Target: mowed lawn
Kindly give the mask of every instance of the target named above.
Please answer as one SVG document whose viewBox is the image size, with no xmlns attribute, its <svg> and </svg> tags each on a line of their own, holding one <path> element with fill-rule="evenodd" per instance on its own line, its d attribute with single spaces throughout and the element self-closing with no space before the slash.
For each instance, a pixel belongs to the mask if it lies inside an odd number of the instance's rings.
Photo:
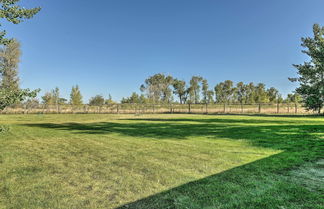
<svg viewBox="0 0 324 209">
<path fill-rule="evenodd" d="M 170 115 L 0 115 L 0 208 L 25 209 L 42 208 L 145 208 L 149 209 L 182 208 L 200 209 L 207 208 L 324 208 L 324 117 L 313 117 L 209 115 Z"/>
</svg>

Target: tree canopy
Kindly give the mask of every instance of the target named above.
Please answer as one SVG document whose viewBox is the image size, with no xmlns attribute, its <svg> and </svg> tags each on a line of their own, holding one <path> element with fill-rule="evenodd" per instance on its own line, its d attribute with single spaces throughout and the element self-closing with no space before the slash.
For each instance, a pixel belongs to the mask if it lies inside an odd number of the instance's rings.
<svg viewBox="0 0 324 209">
<path fill-rule="evenodd" d="M 322 108 L 324 104 L 324 28 L 317 24 L 314 24 L 313 29 L 313 37 L 302 38 L 302 47 L 305 48 L 302 52 L 309 56 L 310 60 L 303 63 L 294 65 L 297 70 L 298 76 L 297 78 L 290 78 L 290 81 L 295 82 L 299 82 L 300 86 L 295 91 L 300 94 L 302 98 L 303 103 L 307 109 L 317 111 L 320 113 Z"/>
<path fill-rule="evenodd" d="M 39 7 L 28 9 L 24 8 L 17 4 L 21 1 L 19 0 L 0 0 L 0 18 L 8 21 L 14 24 L 18 24 L 22 22 L 27 19 L 31 18 L 41 10 L 41 8 Z M 6 32 L 7 31 L 4 30 L 0 31 L 0 44 L 7 44 L 9 43 L 11 39 L 6 38 Z"/>
</svg>

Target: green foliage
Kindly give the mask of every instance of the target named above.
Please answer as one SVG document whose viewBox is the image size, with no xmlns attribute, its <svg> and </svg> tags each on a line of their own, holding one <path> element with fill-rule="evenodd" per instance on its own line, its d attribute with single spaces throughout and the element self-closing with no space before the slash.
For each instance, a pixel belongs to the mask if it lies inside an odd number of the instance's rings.
<svg viewBox="0 0 324 209">
<path fill-rule="evenodd" d="M 214 89 L 215 89 L 216 101 L 219 103 L 230 103 L 232 100 L 233 102 L 233 97 L 236 90 L 233 87 L 233 83 L 231 80 L 227 80 L 224 82 L 222 82 L 216 85 Z"/>
<path fill-rule="evenodd" d="M 113 100 L 111 95 L 109 93 L 108 97 L 109 98 L 105 100 L 105 104 L 107 105 L 111 104 L 115 104 L 116 102 Z"/>
<path fill-rule="evenodd" d="M 302 102 L 302 98 L 301 95 L 297 94 L 299 93 L 295 93 L 293 94 L 288 94 L 287 97 L 286 102 L 291 103 L 298 104 Z"/>
<path fill-rule="evenodd" d="M 172 76 L 167 76 L 163 74 L 159 73 L 152 76 L 145 80 L 145 84 L 141 85 L 140 89 L 142 92 L 146 92 L 147 95 L 150 101 L 154 103 L 161 103 L 159 102 L 166 103 L 170 103 L 172 100 L 172 91 L 170 88 L 173 82 L 173 80 Z"/>
<path fill-rule="evenodd" d="M 6 107 L 11 105 L 14 104 L 21 102 L 27 98 L 32 98 L 36 97 L 38 92 L 40 91 L 39 89 L 31 91 L 32 90 L 26 89 L 18 90 L 14 90 L 3 88 L 1 88 L 0 91 L 0 110 L 2 110 Z"/>
<path fill-rule="evenodd" d="M 70 104 L 71 104 L 75 106 L 81 105 L 83 104 L 82 100 L 82 96 L 78 85 L 74 86 L 73 85 L 70 95 Z"/>
<path fill-rule="evenodd" d="M 19 88 L 18 65 L 20 58 L 21 53 L 20 48 L 20 44 L 17 40 L 13 40 L 5 46 L 3 46 L 0 50 L 0 106 L 0 110 L 2 110 L 6 107 L 23 101 L 23 100 L 29 96 L 35 95 L 27 89 L 25 90 L 20 90 Z"/>
<path fill-rule="evenodd" d="M 16 40 L 14 39 L 9 43 L 1 48 L 0 51 L 0 69 L 1 79 L 0 88 L 4 88 L 9 89 L 16 90 L 20 89 L 19 88 L 18 65 L 20 61 L 21 52 L 20 47 L 20 43 Z"/>
<path fill-rule="evenodd" d="M 279 97 L 280 97 L 279 92 L 276 88 L 272 87 L 271 88 L 267 90 L 267 94 L 269 102 L 271 103 L 275 103 L 277 102 Z"/>
<path fill-rule="evenodd" d="M 186 82 L 182 80 L 174 79 L 172 84 L 174 89 L 173 93 L 177 95 L 178 95 L 180 103 L 180 104 L 184 104 L 186 102 L 187 98 L 188 90 L 187 92 L 186 86 Z"/>
<path fill-rule="evenodd" d="M 93 97 L 89 100 L 89 105 L 94 106 L 103 106 L 105 103 L 105 101 L 104 97 L 100 95 L 97 95 Z"/>
<path fill-rule="evenodd" d="M 268 95 L 266 90 L 265 88 L 265 84 L 261 83 L 259 83 L 255 88 L 255 102 L 258 103 L 268 103 L 269 101 Z"/>
<path fill-rule="evenodd" d="M 190 81 L 190 86 L 187 88 L 185 80 L 180 80 L 171 76 L 166 76 L 163 74 L 156 74 L 146 79 L 145 84 L 140 87 L 141 91 L 146 93 L 145 95 L 141 95 L 142 99 L 139 99 L 140 95 L 134 93 L 130 96 L 122 99 L 121 103 L 154 103 L 158 104 L 169 103 L 172 101 L 172 93 L 178 97 L 178 102 L 181 104 L 191 104 L 198 103 L 208 104 L 214 102 L 214 95 L 216 99 L 215 102 L 220 103 L 233 104 L 237 104 L 274 103 L 281 103 L 285 101 L 277 89 L 273 87 L 267 89 L 264 83 L 260 83 L 256 85 L 253 83 L 244 84 L 243 82 L 238 82 L 235 86 L 233 81 L 229 80 L 218 83 L 213 90 L 209 90 L 209 85 L 207 80 L 199 76 L 193 76 Z M 169 88 L 173 86 L 173 91 Z M 200 99 L 201 95 L 203 99 Z"/>
<path fill-rule="evenodd" d="M 188 90 L 189 96 L 189 102 L 192 103 L 198 104 L 200 101 L 200 88 L 201 88 L 200 84 L 203 80 L 204 79 L 200 76 L 192 76 L 191 80 L 190 81 L 190 86 Z"/>
<path fill-rule="evenodd" d="M 248 86 L 243 83 L 244 82 L 239 82 L 238 84 L 237 82 L 236 89 L 236 98 L 240 104 L 246 103 L 247 101 L 247 96 L 248 96 L 247 94 Z"/>
<path fill-rule="evenodd" d="M 0 50 L 0 58 L 1 56 L 0 65 L 1 82 L 0 97 L 0 110 L 3 110 L 4 108 L 13 104 L 21 102 L 28 97 L 35 97 L 39 90 L 31 91 L 28 89 L 19 90 L 18 66 L 20 55 L 20 47 L 19 42 L 5 38 L 6 32 L 4 30 L 0 32 L 0 45 L 8 45 Z M 27 9 L 18 5 L 20 0 L 0 0 L 0 19 L 4 19 L 12 23 L 17 24 L 21 23 L 23 20 L 32 18 L 34 15 L 40 11 L 40 8 Z"/>
<path fill-rule="evenodd" d="M 19 5 L 20 0 L 0 0 L 0 19 L 4 19 L 14 24 L 18 24 L 25 20 L 25 19 L 29 19 L 31 18 L 40 11 L 40 7 L 29 9 L 27 9 Z M 0 45 L 7 44 L 12 40 L 5 38 L 6 32 L 5 30 L 4 30 L 0 32 Z"/>
<path fill-rule="evenodd" d="M 64 98 L 61 98 L 60 95 L 60 91 L 58 87 L 56 87 L 56 88 L 49 92 L 46 92 L 44 96 L 42 96 L 43 104 L 48 105 L 54 105 L 58 106 L 59 105 L 66 104 L 67 102 L 68 101 Z"/>
<path fill-rule="evenodd" d="M 143 104 L 148 103 L 147 98 L 146 99 L 144 95 L 139 95 L 135 92 L 133 92 L 131 96 L 127 98 L 122 98 L 121 103 L 127 104 L 125 103 L 132 104 Z"/>
<path fill-rule="evenodd" d="M 317 24 L 313 26 L 313 37 L 302 38 L 302 47 L 306 48 L 302 52 L 310 57 L 310 62 L 304 62 L 304 64 L 294 65 L 298 72 L 299 78 L 289 78 L 293 82 L 299 82 L 300 86 L 295 91 L 301 95 L 304 104 L 307 109 L 317 111 L 320 113 L 324 105 L 324 28 Z"/>
</svg>

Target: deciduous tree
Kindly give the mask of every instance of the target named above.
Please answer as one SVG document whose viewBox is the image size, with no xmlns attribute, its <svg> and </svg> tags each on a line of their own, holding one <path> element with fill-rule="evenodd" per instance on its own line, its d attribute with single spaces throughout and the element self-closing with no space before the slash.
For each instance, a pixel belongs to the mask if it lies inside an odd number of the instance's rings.
<svg viewBox="0 0 324 209">
<path fill-rule="evenodd" d="M 30 19 L 31 18 L 40 11 L 40 7 L 35 8 L 27 9 L 19 5 L 20 0 L 1 0 L 0 3 L 0 18 L 8 21 L 14 24 L 18 24 L 22 22 L 26 19 Z M 8 44 L 11 40 L 7 38 L 5 38 L 6 33 L 5 29 L 0 32 L 0 45 L 4 44 Z"/>
<path fill-rule="evenodd" d="M 105 102 L 105 101 L 104 97 L 100 95 L 97 95 L 93 97 L 89 100 L 89 105 L 94 106 L 103 106 Z"/>
</svg>

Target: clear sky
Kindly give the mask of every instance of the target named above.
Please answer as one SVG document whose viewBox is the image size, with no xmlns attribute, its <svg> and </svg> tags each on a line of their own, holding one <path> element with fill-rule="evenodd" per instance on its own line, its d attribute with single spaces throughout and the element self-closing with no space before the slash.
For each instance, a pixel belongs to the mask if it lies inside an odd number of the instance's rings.
<svg viewBox="0 0 324 209">
<path fill-rule="evenodd" d="M 101 94 L 106 97 L 109 92 L 116 101 L 124 96 L 128 96 L 134 91 L 138 91 L 139 87 L 148 76 L 161 72 L 182 79 L 189 80 L 192 75 L 200 75 L 208 79 L 212 88 L 216 83 L 229 79 L 234 81 L 255 82 L 264 82 L 268 87 L 275 86 L 285 95 L 293 90 L 296 84 L 290 83 L 287 78 L 296 75 L 292 65 L 305 61 L 306 57 L 301 53 L 300 38 L 312 34 L 312 24 L 317 23 L 324 25 L 324 0 L 318 0 L 90 0 L 23 0 L 21 4 L 27 7 L 38 5 L 42 7 L 42 11 L 32 19 L 19 25 L 3 24 L 9 35 L 21 41 L 23 54 L 20 67 L 21 83 L 23 88 L 42 88 L 41 94 L 58 86 L 63 96 L 68 98 L 72 85 L 79 84 L 85 101 L 95 94 Z"/>
</svg>

